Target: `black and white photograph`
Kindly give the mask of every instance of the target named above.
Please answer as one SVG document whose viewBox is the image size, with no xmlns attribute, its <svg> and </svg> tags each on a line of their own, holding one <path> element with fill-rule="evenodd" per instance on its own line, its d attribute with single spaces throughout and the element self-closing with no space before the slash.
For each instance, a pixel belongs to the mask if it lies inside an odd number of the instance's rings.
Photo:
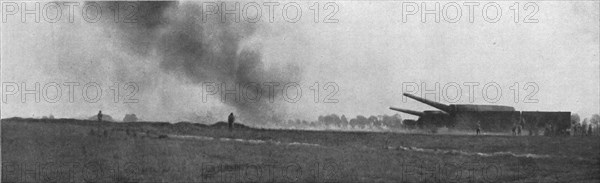
<svg viewBox="0 0 600 183">
<path fill-rule="evenodd" d="M 77 1 L 1 0 L 0 5 L 0 96 L 1 182 L 171 183 L 256 182 L 456 182 L 560 182 L 600 183 L 600 0 L 477 1 L 427 0 L 308 0 L 213 1 L 193 0 L 151 1 Z"/>
</svg>

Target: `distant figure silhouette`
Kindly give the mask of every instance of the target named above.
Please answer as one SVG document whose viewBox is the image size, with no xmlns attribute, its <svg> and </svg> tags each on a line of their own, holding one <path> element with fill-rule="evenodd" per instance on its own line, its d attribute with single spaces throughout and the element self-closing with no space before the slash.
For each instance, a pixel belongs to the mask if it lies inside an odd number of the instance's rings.
<svg viewBox="0 0 600 183">
<path fill-rule="evenodd" d="M 98 121 L 102 122 L 102 114 L 101 110 L 100 110 L 97 116 L 98 120 Z"/>
<path fill-rule="evenodd" d="M 234 113 L 230 113 L 230 115 L 228 117 L 228 126 L 230 131 L 232 130 L 234 122 L 235 122 L 235 118 L 233 114 Z"/>
<path fill-rule="evenodd" d="M 481 128 L 480 121 L 477 122 L 476 135 L 479 135 L 481 131 Z"/>
</svg>

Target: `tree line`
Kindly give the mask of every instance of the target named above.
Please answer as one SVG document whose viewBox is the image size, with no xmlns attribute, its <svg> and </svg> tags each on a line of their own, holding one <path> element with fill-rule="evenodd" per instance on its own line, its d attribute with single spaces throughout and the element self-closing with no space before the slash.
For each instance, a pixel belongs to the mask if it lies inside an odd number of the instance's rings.
<svg viewBox="0 0 600 183">
<path fill-rule="evenodd" d="M 295 120 L 288 120 L 284 126 L 290 127 L 298 129 L 308 128 L 331 129 L 351 129 L 374 130 L 392 130 L 396 129 L 409 128 L 411 125 L 410 121 L 415 121 L 406 119 L 404 121 L 399 114 L 391 115 L 373 115 L 369 116 L 359 115 L 350 119 L 344 115 L 330 114 L 328 115 L 322 115 L 317 118 L 317 121 L 310 121 L 297 119 Z"/>
</svg>

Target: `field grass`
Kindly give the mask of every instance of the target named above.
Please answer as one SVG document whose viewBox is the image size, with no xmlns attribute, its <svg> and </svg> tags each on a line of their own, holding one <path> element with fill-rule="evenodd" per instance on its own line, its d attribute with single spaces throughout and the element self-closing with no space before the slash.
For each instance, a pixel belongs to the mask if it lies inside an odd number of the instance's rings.
<svg viewBox="0 0 600 183">
<path fill-rule="evenodd" d="M 104 123 L 67 119 L 44 120 L 36 119 L 3 119 L 1 123 L 2 151 L 2 182 L 600 182 L 600 137 L 490 136 L 409 134 L 387 133 L 275 130 L 239 128 L 230 132 L 227 128 L 186 123 L 175 124 L 142 122 L 128 123 Z"/>
</svg>

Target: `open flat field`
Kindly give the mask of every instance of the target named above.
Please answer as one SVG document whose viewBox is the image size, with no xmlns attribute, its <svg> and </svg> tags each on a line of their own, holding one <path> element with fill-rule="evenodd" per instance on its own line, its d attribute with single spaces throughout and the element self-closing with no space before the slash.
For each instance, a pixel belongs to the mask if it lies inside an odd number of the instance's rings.
<svg viewBox="0 0 600 183">
<path fill-rule="evenodd" d="M 2 182 L 600 182 L 600 137 L 488 136 L 407 134 L 390 133 L 273 130 L 238 128 L 231 132 L 218 125 L 210 126 L 187 123 L 174 124 L 137 122 L 133 123 L 111 123 L 66 119 L 45 120 L 33 119 L 3 119 L 1 123 L 2 151 Z"/>
</svg>

